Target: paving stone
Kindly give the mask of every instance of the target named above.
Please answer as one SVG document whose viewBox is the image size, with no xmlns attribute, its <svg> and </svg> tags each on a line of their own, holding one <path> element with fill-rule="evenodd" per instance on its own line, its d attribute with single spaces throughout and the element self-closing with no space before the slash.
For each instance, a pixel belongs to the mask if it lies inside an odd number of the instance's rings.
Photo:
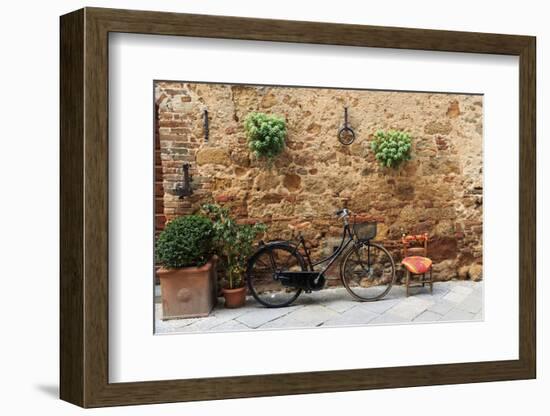
<svg viewBox="0 0 550 416">
<path fill-rule="evenodd" d="M 325 306 L 339 313 L 343 313 L 348 310 L 357 306 L 358 302 L 357 301 L 349 300 L 334 300 L 336 301 L 332 301 L 325 303 Z"/>
<path fill-rule="evenodd" d="M 203 318 L 198 318 L 191 324 L 181 328 L 181 332 L 204 332 L 209 331 L 213 328 L 225 322 L 224 320 L 218 319 L 214 316 L 211 316 Z"/>
<path fill-rule="evenodd" d="M 475 314 L 481 311 L 482 307 L 482 299 L 471 295 L 470 296 L 466 298 L 463 302 L 458 305 L 457 308 Z"/>
<path fill-rule="evenodd" d="M 483 302 L 484 298 L 484 293 L 482 290 L 478 290 L 474 289 L 472 293 L 467 297 L 477 299 L 482 302 Z"/>
<path fill-rule="evenodd" d="M 450 282 L 454 287 L 459 286 L 471 287 L 477 283 L 471 280 L 454 279 L 456 280 L 451 280 Z"/>
<path fill-rule="evenodd" d="M 311 328 L 311 326 L 305 323 L 298 321 L 290 316 L 289 315 L 285 315 L 281 317 L 266 323 L 257 329 L 296 329 Z"/>
<path fill-rule="evenodd" d="M 448 294 L 443 297 L 443 299 L 458 304 L 462 302 L 466 299 L 467 295 L 468 294 L 458 293 L 454 291 L 450 291 Z"/>
<path fill-rule="evenodd" d="M 312 293 L 308 293 L 302 292 L 301 296 L 291 305 L 304 305 L 323 304 L 327 304 L 333 302 L 353 302 L 353 300 L 345 288 L 332 288 L 330 289 L 325 289 L 318 291 L 313 291 Z"/>
<path fill-rule="evenodd" d="M 247 326 L 235 320 L 230 320 L 212 328 L 212 332 L 222 332 L 250 330 L 251 329 Z"/>
<path fill-rule="evenodd" d="M 453 287 L 451 291 L 457 293 L 466 295 L 470 295 L 473 291 L 474 290 L 472 287 L 468 286 L 460 285 L 456 285 L 458 286 Z"/>
<path fill-rule="evenodd" d="M 436 290 L 434 287 L 434 292 L 432 293 L 429 292 L 429 289 L 418 294 L 413 294 L 414 297 L 417 298 L 434 302 L 440 301 L 439 300 L 448 293 L 448 291 L 444 291 Z"/>
<path fill-rule="evenodd" d="M 385 312 L 403 300 L 401 299 L 381 299 L 381 300 L 370 302 L 364 302 L 360 303 L 359 307 L 375 313 L 377 314 L 381 314 Z"/>
<path fill-rule="evenodd" d="M 415 297 L 409 297 L 395 305 L 395 306 L 388 311 L 388 313 L 399 316 L 405 319 L 410 320 L 414 319 L 415 317 L 419 315 L 435 302 L 433 302 Z"/>
<path fill-rule="evenodd" d="M 324 289 L 320 291 L 313 292 L 310 294 L 305 294 L 304 299 L 309 300 L 303 304 L 321 304 L 330 308 L 337 312 L 341 313 L 357 305 L 357 303 L 349 294 L 345 288 L 335 288 L 331 289 Z"/>
<path fill-rule="evenodd" d="M 455 283 L 452 281 L 443 281 L 441 282 L 435 282 L 434 284 L 434 288 L 439 288 L 443 290 L 443 289 L 449 291 L 451 288 Z"/>
<path fill-rule="evenodd" d="M 425 310 L 425 308 L 419 308 L 409 305 L 403 305 L 399 304 L 388 312 L 387 313 L 399 316 L 408 321 L 412 321 L 413 319 Z"/>
<path fill-rule="evenodd" d="M 389 292 L 382 300 L 403 299 L 405 296 L 405 286 L 403 285 L 393 285 Z"/>
<path fill-rule="evenodd" d="M 159 321 L 155 321 L 154 332 L 155 334 L 159 334 L 179 332 L 184 332 L 184 328 L 194 322 L 188 322 L 182 323 L 175 320 L 165 321 L 157 320 Z"/>
<path fill-rule="evenodd" d="M 336 312 L 324 306 L 320 305 L 312 305 L 310 306 L 301 308 L 289 314 L 289 318 L 290 317 L 297 321 L 314 327 L 332 318 L 341 315 Z"/>
<path fill-rule="evenodd" d="M 251 310 L 255 311 L 260 308 L 256 304 L 250 307 L 233 308 L 225 308 L 222 301 L 220 305 L 211 312 L 211 316 L 213 316 L 224 322 L 228 320 L 231 320 L 250 312 Z"/>
<path fill-rule="evenodd" d="M 409 297 L 402 299 L 402 304 L 406 304 L 419 306 L 423 306 L 427 307 L 435 303 L 434 298 L 433 296 L 428 296 L 424 297 L 420 296 L 409 296 Z"/>
<path fill-rule="evenodd" d="M 310 296 L 310 294 L 303 293 L 299 296 L 297 300 L 295 300 L 292 304 L 292 306 L 306 306 L 319 303 L 318 301 Z"/>
<path fill-rule="evenodd" d="M 165 333 L 176 332 L 183 328 L 192 324 L 204 318 L 194 318 L 180 319 L 162 320 L 162 303 L 155 303 L 155 315 L 159 319 L 155 319 L 154 330 L 155 333 Z"/>
<path fill-rule="evenodd" d="M 415 297 L 422 296 L 422 297 L 431 295 L 430 292 L 429 286 L 422 287 L 420 286 L 414 286 L 409 288 L 409 297 Z M 406 296 L 406 291 L 405 293 L 405 298 Z"/>
<path fill-rule="evenodd" d="M 428 310 L 437 313 L 441 315 L 445 315 L 446 314 L 456 306 L 456 303 L 448 301 L 448 300 L 443 299 L 439 301 L 428 307 Z"/>
<path fill-rule="evenodd" d="M 323 289 L 319 291 L 314 291 L 309 294 L 305 294 L 305 296 L 310 298 L 315 301 L 319 303 L 320 302 L 325 303 L 340 300 L 346 301 L 351 301 L 352 299 L 346 289 L 342 287 L 337 288 Z"/>
<path fill-rule="evenodd" d="M 379 315 L 362 308 L 356 306 L 353 308 L 349 309 L 340 315 L 330 319 L 323 323 L 322 326 L 335 326 L 358 325 L 365 325 Z"/>
<path fill-rule="evenodd" d="M 394 315 L 388 312 L 382 315 L 380 315 L 369 322 L 369 325 L 374 325 L 393 324 L 406 323 L 410 322 L 410 320 L 402 317 L 400 316 Z"/>
<path fill-rule="evenodd" d="M 443 296 L 448 293 L 451 289 L 451 287 L 450 285 L 442 284 L 438 282 L 435 282 L 433 288 L 433 295 L 436 296 Z"/>
<path fill-rule="evenodd" d="M 435 322 L 441 320 L 442 316 L 442 315 L 439 314 L 431 311 L 430 310 L 426 310 L 416 317 L 413 321 L 416 322 Z"/>
<path fill-rule="evenodd" d="M 223 302 L 220 302 L 216 308 L 211 313 L 208 317 L 180 319 L 173 320 L 174 324 L 171 332 L 180 330 L 183 332 L 197 332 L 208 331 L 224 323 L 232 320 L 239 316 L 251 312 L 244 308 L 229 309 L 223 307 Z M 164 321 L 168 323 L 173 321 Z"/>
<path fill-rule="evenodd" d="M 450 311 L 441 318 L 441 321 L 468 321 L 473 320 L 475 315 L 472 313 L 455 308 Z"/>
<path fill-rule="evenodd" d="M 302 308 L 304 308 L 300 306 L 288 306 L 290 307 L 278 308 L 259 308 L 251 310 L 244 314 L 237 317 L 236 320 L 242 323 L 251 328 L 257 328 L 263 325 L 268 322 Z"/>
</svg>

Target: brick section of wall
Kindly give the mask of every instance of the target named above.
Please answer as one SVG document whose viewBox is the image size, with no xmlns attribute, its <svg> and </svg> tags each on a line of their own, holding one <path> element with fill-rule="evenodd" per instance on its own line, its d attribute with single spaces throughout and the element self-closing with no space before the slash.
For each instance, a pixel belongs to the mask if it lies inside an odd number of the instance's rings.
<svg viewBox="0 0 550 416">
<path fill-rule="evenodd" d="M 159 129 L 159 107 L 158 103 L 155 103 L 154 112 L 155 110 L 154 125 L 155 123 L 154 130 L 155 154 L 154 168 L 155 194 L 154 196 L 155 200 L 155 235 L 157 235 L 164 227 L 166 219 L 164 213 L 164 198 L 163 175 L 163 170 L 161 156 L 161 151 Z"/>
<path fill-rule="evenodd" d="M 314 226 L 304 234 L 311 242 L 315 256 L 328 253 L 337 242 L 341 228 L 333 216 L 334 209 L 345 206 L 358 213 L 364 213 L 380 221 L 378 236 L 399 260 L 400 235 L 404 231 L 412 233 L 428 232 L 431 237 L 430 250 L 435 262 L 438 279 L 467 278 L 469 268 L 482 263 L 482 135 L 483 105 L 482 96 L 468 95 L 251 86 L 170 82 L 158 82 L 155 87 L 156 101 L 159 107 L 158 134 L 163 177 L 156 190 L 164 198 L 156 205 L 159 222 L 162 215 L 167 219 L 196 212 L 202 203 L 215 201 L 228 207 L 240 221 L 262 221 L 269 226 L 268 238 L 289 238 L 288 222 L 310 220 Z M 251 110 L 284 115 L 288 129 L 287 148 L 271 167 L 249 153 L 242 121 Z M 379 167 L 368 144 L 377 129 L 396 129 L 409 131 L 413 138 L 413 159 L 396 170 Z M 350 122 L 358 137 L 351 146 L 341 145 L 335 136 L 342 123 L 344 105 L 349 107 Z M 194 194 L 181 200 L 174 192 L 176 185 L 182 182 L 182 163 L 190 163 Z M 210 138 L 205 142 L 202 113 L 206 107 L 210 115 Z"/>
</svg>

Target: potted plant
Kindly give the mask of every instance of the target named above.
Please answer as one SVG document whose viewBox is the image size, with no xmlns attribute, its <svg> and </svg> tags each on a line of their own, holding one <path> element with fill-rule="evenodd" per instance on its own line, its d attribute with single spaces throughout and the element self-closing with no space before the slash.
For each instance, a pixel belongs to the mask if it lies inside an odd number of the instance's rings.
<svg viewBox="0 0 550 416">
<path fill-rule="evenodd" d="M 285 118 L 274 115 L 269 115 L 264 113 L 252 112 L 247 115 L 244 122 L 244 126 L 248 141 L 248 145 L 250 149 L 256 157 L 267 159 L 269 163 L 272 163 L 274 158 L 278 156 L 284 149 L 287 132 Z"/>
<path fill-rule="evenodd" d="M 163 320 L 170 319 L 208 316 L 215 304 L 216 298 L 216 259 L 213 255 L 213 242 L 214 232 L 213 225 L 210 219 L 204 216 L 196 215 L 189 215 L 176 218 L 168 223 L 157 239 L 155 247 L 156 262 L 162 266 L 157 272 L 161 285 Z"/>
<path fill-rule="evenodd" d="M 376 158 L 381 166 L 388 167 L 397 168 L 403 161 L 410 160 L 411 144 L 411 138 L 409 133 L 402 131 L 398 131 L 390 130 L 386 132 L 382 130 L 378 130 L 375 134 L 372 142 L 371 143 L 371 148 L 374 152 Z"/>
<path fill-rule="evenodd" d="M 253 244 L 255 239 L 258 234 L 265 231 L 265 225 L 258 223 L 253 225 L 245 224 L 238 224 L 234 219 L 230 217 L 228 210 L 217 205 L 213 204 L 207 204 L 202 207 L 204 211 L 213 221 L 213 226 L 215 235 L 214 242 L 217 252 L 224 264 L 226 285 L 221 289 L 225 300 L 225 307 L 230 308 L 236 308 L 244 305 L 246 298 L 246 291 L 244 275 L 248 259 L 253 252 Z"/>
</svg>

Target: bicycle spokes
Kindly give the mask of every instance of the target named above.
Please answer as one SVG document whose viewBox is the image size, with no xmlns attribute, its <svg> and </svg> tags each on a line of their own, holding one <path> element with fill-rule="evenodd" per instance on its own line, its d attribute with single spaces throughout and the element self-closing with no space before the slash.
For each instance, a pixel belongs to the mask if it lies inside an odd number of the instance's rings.
<svg viewBox="0 0 550 416">
<path fill-rule="evenodd" d="M 276 246 L 266 246 L 259 250 L 251 260 L 247 272 L 248 286 L 253 296 L 262 304 L 269 307 L 273 307 L 286 306 L 295 300 L 301 292 L 298 288 L 285 286 L 281 281 L 280 274 L 283 272 L 301 271 L 306 270 L 302 257 L 291 246 L 283 245 Z"/>
<path fill-rule="evenodd" d="M 390 254 L 381 246 L 373 244 L 364 244 L 353 247 L 344 260 L 342 268 L 342 280 L 348 291 L 353 296 L 360 300 L 375 300 L 380 298 L 388 292 L 392 285 L 395 275 L 395 267 Z"/>
</svg>

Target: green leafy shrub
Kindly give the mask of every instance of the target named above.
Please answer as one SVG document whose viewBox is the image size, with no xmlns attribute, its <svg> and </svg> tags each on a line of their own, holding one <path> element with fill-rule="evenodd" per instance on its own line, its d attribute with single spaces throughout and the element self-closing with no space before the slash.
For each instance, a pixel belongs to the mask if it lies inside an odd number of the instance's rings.
<svg viewBox="0 0 550 416">
<path fill-rule="evenodd" d="M 247 137 L 250 150 L 258 157 L 267 159 L 271 161 L 283 151 L 285 146 L 285 140 L 287 132 L 285 118 L 274 115 L 270 115 L 263 113 L 252 112 L 247 115 L 244 122 L 244 126 Z"/>
<path fill-rule="evenodd" d="M 225 264 L 226 276 L 229 289 L 237 288 L 244 285 L 244 275 L 246 268 L 248 258 L 253 254 L 254 248 L 253 244 L 255 239 L 258 234 L 266 230 L 266 225 L 259 223 L 253 225 L 243 224 L 238 224 L 234 219 L 230 217 L 228 210 L 217 205 L 213 204 L 205 204 L 202 208 L 204 213 L 212 219 L 215 234 L 214 243 L 215 250 Z"/>
<path fill-rule="evenodd" d="M 388 167 L 397 168 L 403 161 L 410 160 L 411 156 L 411 138 L 409 133 L 401 131 L 397 131 L 391 130 L 386 132 L 379 129 L 375 134 L 373 141 L 371 143 L 371 148 L 374 152 L 376 158 L 379 162 L 381 166 Z"/>
<path fill-rule="evenodd" d="M 155 250 L 156 262 L 167 268 L 178 268 L 196 266 L 202 266 L 208 261 L 212 254 L 214 231 L 212 222 L 208 217 L 197 215 L 190 215 L 176 218 L 168 223 L 157 239 Z"/>
</svg>

